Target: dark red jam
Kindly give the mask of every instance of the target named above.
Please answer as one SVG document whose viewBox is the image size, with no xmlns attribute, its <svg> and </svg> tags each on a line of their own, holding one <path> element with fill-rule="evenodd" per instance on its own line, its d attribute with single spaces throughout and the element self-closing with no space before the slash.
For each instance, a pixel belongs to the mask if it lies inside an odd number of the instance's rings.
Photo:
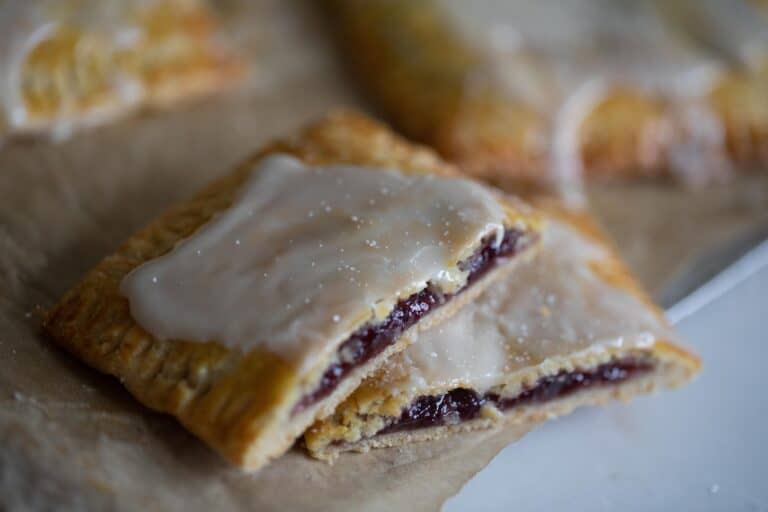
<svg viewBox="0 0 768 512">
<path fill-rule="evenodd" d="M 555 375 L 539 379 L 535 385 L 514 397 L 504 398 L 492 393 L 480 396 L 474 391 L 462 388 L 455 389 L 441 395 L 419 397 L 406 409 L 396 421 L 377 433 L 382 434 L 457 423 L 474 419 L 478 416 L 483 405 L 492 404 L 501 410 L 508 410 L 518 406 L 542 403 L 569 395 L 583 389 L 619 383 L 652 370 L 652 364 L 632 358 L 626 358 L 603 364 L 590 371 L 561 372 Z"/>
<path fill-rule="evenodd" d="M 454 294 L 440 294 L 438 290 L 429 287 L 398 302 L 391 313 L 383 321 L 360 328 L 341 344 L 337 352 L 339 360 L 331 365 L 323 375 L 316 389 L 303 397 L 294 408 L 293 413 L 298 413 L 331 394 L 341 381 L 353 370 L 378 355 L 395 342 L 404 331 L 463 291 L 495 266 L 501 258 L 511 257 L 526 247 L 531 237 L 523 237 L 521 231 L 509 228 L 498 246 L 494 246 L 494 236 L 484 238 L 479 249 L 470 257 L 459 264 L 459 269 L 469 271 L 466 286 Z"/>
</svg>

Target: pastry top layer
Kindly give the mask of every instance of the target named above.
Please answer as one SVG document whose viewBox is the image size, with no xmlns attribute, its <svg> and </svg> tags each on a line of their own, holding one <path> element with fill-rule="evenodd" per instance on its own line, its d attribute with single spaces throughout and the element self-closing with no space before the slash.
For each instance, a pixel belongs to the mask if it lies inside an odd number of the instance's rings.
<svg viewBox="0 0 768 512">
<path fill-rule="evenodd" d="M 480 298 L 437 327 L 421 334 L 418 341 L 386 363 L 369 384 L 394 395 L 421 396 L 461 387 L 483 391 L 504 383 L 516 372 L 549 363 L 560 366 L 573 357 L 580 359 L 590 353 L 594 354 L 648 348 L 658 341 L 676 338 L 663 317 L 640 296 L 611 277 L 617 266 L 612 251 L 596 239 L 589 237 L 567 222 L 552 219 L 543 230 L 539 256 L 535 260 L 524 263 L 503 281 L 488 288 Z"/>
<path fill-rule="evenodd" d="M 174 206 L 129 239 L 113 254 L 105 258 L 62 298 L 46 316 L 44 327 L 52 339 L 94 367 L 116 376 L 143 404 L 175 416 L 188 428 L 233 462 L 254 470 L 289 448 L 314 417 L 298 419 L 291 417 L 291 411 L 303 393 L 314 389 L 316 382 L 277 354 L 260 346 L 247 353 L 215 343 L 157 339 L 138 324 L 130 312 L 128 301 L 118 289 L 127 274 L 142 264 L 166 254 L 234 203 L 256 164 L 271 155 L 288 154 L 310 166 L 349 165 L 380 169 L 395 168 L 406 174 L 457 177 L 455 168 L 439 160 L 434 152 L 408 143 L 377 123 L 354 113 L 335 113 L 317 122 L 292 139 L 271 144 L 230 173 L 216 180 L 194 197 Z M 520 202 L 499 199 L 505 212 L 505 224 L 527 233 L 538 231 L 538 218 Z M 343 385 L 352 388 L 362 376 L 349 376 Z M 262 314 L 254 306 L 253 315 Z"/>
<path fill-rule="evenodd" d="M 274 353 L 300 368 L 311 368 L 363 323 L 385 319 L 397 301 L 430 286 L 451 294 L 466 285 L 468 271 L 458 268 L 488 235 L 500 242 L 508 216 L 497 195 L 478 183 L 459 178 L 406 174 L 394 169 L 375 169 L 350 165 L 310 166 L 287 154 L 274 154 L 256 163 L 231 206 L 165 255 L 142 264 L 122 281 L 121 291 L 129 300 L 132 315 L 145 329 L 159 339 L 179 339 L 202 342 L 213 341 L 247 353 L 256 347 Z"/>
</svg>

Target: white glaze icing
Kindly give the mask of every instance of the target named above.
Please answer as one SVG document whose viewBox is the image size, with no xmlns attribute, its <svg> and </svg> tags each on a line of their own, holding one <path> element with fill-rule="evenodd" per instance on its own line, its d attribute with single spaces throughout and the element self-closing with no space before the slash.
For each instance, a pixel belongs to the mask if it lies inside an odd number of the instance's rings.
<svg viewBox="0 0 768 512">
<path fill-rule="evenodd" d="M 398 298 L 405 298 L 432 283 L 449 292 L 464 286 L 467 274 L 455 266 L 473 253 L 484 236 L 494 235 L 499 242 L 504 231 L 505 210 L 491 190 L 469 180 L 422 175 L 406 175 L 394 170 L 368 169 L 350 166 L 310 167 L 287 155 L 269 156 L 255 166 L 234 204 L 168 253 L 137 268 L 122 281 L 121 292 L 129 299 L 132 316 L 156 338 L 217 342 L 246 352 L 261 347 L 300 365 L 313 365 L 366 321 L 387 316 Z"/>
<path fill-rule="evenodd" d="M 656 313 L 634 295 L 605 281 L 592 270 L 591 265 L 606 260 L 610 255 L 605 247 L 587 238 L 569 225 L 552 220 L 544 228 L 539 256 L 534 261 L 526 263 L 486 290 L 481 297 L 439 326 L 424 333 L 402 353 L 391 358 L 375 378 L 374 385 L 393 394 L 404 393 L 417 396 L 463 386 L 482 391 L 500 383 L 513 372 L 537 366 L 555 358 L 566 358 L 589 351 L 602 351 L 609 347 L 629 348 L 649 346 L 659 339 L 674 340 L 674 335 Z"/>
<path fill-rule="evenodd" d="M 581 152 L 580 127 L 592 111 L 606 96 L 608 86 L 603 78 L 595 78 L 579 85 L 562 103 L 557 109 L 553 118 L 553 126 L 550 144 L 550 166 L 551 172 L 554 176 L 553 185 L 560 188 L 563 192 L 563 199 L 573 208 L 583 207 L 585 203 L 583 187 L 583 162 Z"/>
</svg>

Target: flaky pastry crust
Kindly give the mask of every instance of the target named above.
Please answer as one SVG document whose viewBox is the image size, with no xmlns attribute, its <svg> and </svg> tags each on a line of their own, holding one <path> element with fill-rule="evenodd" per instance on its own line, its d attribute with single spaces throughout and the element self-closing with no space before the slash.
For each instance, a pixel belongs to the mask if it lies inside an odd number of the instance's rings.
<svg viewBox="0 0 768 512">
<path fill-rule="evenodd" d="M 407 173 L 455 176 L 457 171 L 437 158 L 432 151 L 410 144 L 376 123 L 354 113 L 341 112 L 332 114 L 311 126 L 294 139 L 275 142 L 247 160 L 233 172 L 217 180 L 192 199 L 175 206 L 124 243 L 115 254 L 108 256 L 71 289 L 45 317 L 44 327 L 54 341 L 99 370 L 116 376 L 139 401 L 154 409 L 171 414 L 230 461 L 247 469 L 255 469 L 284 452 L 313 420 L 331 413 L 337 404 L 356 387 L 360 380 L 394 352 L 402 350 L 411 339 L 407 331 L 397 343 L 346 378 L 332 395 L 300 414 L 290 417 L 294 404 L 313 382 L 309 382 L 291 363 L 268 351 L 257 349 L 244 353 L 216 343 L 200 343 L 181 340 L 158 340 L 137 324 L 131 316 L 127 299 L 120 294 L 118 287 L 124 276 L 141 264 L 164 254 L 214 216 L 229 206 L 256 162 L 268 155 L 279 153 L 292 155 L 308 164 L 346 164 L 399 169 Z M 469 301 L 510 265 L 499 265 L 471 287 L 414 327 L 425 328 L 438 322 Z M 538 223 L 532 211 L 521 203 L 504 202 L 508 223 L 526 232 L 534 232 Z"/>
</svg>

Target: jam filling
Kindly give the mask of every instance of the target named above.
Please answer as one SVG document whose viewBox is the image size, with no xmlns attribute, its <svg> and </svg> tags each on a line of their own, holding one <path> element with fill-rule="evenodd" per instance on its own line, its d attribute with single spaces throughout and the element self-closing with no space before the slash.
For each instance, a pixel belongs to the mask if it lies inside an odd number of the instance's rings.
<svg viewBox="0 0 768 512">
<path fill-rule="evenodd" d="M 523 233 L 515 229 L 507 229 L 500 244 L 494 247 L 494 236 L 484 237 L 480 248 L 471 256 L 459 264 L 459 270 L 468 271 L 467 284 L 454 294 L 443 294 L 430 286 L 398 302 L 391 313 L 383 321 L 361 327 L 339 346 L 337 362 L 333 363 L 322 376 L 315 390 L 303 396 L 293 410 L 293 414 L 299 413 L 332 393 L 343 379 L 353 370 L 378 355 L 395 342 L 404 331 L 466 289 L 495 266 L 501 258 L 514 256 L 518 252 L 526 247 L 528 238 L 522 237 Z"/>
<path fill-rule="evenodd" d="M 493 393 L 479 394 L 472 390 L 461 388 L 454 389 L 445 394 L 419 397 L 410 406 L 406 408 L 395 422 L 380 430 L 377 434 L 383 434 L 458 423 L 478 418 L 483 405 L 490 404 L 501 410 L 509 410 L 519 406 L 543 403 L 572 394 L 583 389 L 615 384 L 625 381 L 631 378 L 652 371 L 653 365 L 649 362 L 626 357 L 603 364 L 590 371 L 561 372 L 555 375 L 540 378 L 534 386 L 523 391 L 515 397 L 503 398 Z"/>
</svg>

